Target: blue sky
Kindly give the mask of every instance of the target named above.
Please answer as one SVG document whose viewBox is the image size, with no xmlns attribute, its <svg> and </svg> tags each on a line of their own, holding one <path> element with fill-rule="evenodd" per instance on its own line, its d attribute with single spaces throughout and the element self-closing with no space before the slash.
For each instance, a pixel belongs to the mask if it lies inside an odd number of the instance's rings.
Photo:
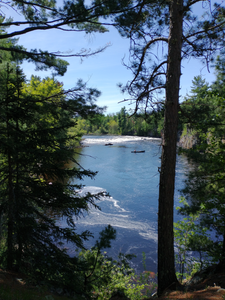
<svg viewBox="0 0 225 300">
<path fill-rule="evenodd" d="M 68 32 L 57 30 L 38 31 L 21 36 L 18 43 L 28 49 L 39 49 L 57 52 L 57 51 L 75 53 L 79 52 L 82 48 L 95 50 L 108 44 L 111 45 L 103 52 L 88 58 L 81 59 L 74 57 L 66 59 L 69 63 L 68 70 L 64 76 L 57 79 L 64 84 L 65 89 L 72 88 L 80 77 L 91 87 L 96 88 L 102 92 L 97 104 L 100 106 L 108 106 L 106 113 L 111 113 L 118 112 L 124 105 L 128 110 L 134 107 L 127 102 L 119 103 L 125 98 L 129 98 L 129 95 L 122 94 L 117 86 L 118 83 L 125 83 L 133 78 L 131 72 L 122 65 L 122 60 L 125 56 L 125 61 L 129 56 L 129 40 L 121 37 L 115 28 L 110 27 L 109 32 L 102 34 L 97 33 L 86 35 L 84 33 L 72 32 Z M 192 84 L 193 77 L 201 74 L 205 78 L 208 83 L 212 82 L 215 78 L 213 69 L 208 72 L 199 61 L 192 59 L 182 63 L 181 89 L 180 94 L 183 98 L 189 91 Z M 23 63 L 23 69 L 28 79 L 34 74 L 44 77 L 51 75 L 51 71 L 41 72 L 35 72 L 35 66 L 31 63 Z M 12 11 L 8 10 L 6 16 L 13 15 L 15 21 L 22 17 Z M 10 31 L 14 29 L 11 27 Z"/>
</svg>

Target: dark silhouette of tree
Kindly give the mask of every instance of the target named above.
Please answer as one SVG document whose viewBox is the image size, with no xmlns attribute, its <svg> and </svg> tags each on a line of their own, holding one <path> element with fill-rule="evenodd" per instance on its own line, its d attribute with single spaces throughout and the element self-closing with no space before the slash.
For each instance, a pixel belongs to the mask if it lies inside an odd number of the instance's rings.
<svg viewBox="0 0 225 300">
<path fill-rule="evenodd" d="M 93 235 L 87 230 L 77 234 L 75 221 L 92 207 L 98 208 L 96 201 L 100 195 L 88 195 L 80 196 L 79 191 L 82 187 L 80 180 L 85 176 L 93 177 L 96 173 L 82 169 L 75 159 L 76 147 L 70 145 L 70 140 L 79 139 L 79 135 L 69 135 L 67 130 L 76 124 L 76 116 L 80 115 L 84 116 L 91 111 L 94 115 L 95 107 L 93 102 L 100 93 L 92 89 L 88 89 L 80 83 L 74 89 L 65 93 L 58 81 L 48 78 L 41 81 L 37 77 L 33 77 L 29 83 L 25 83 L 25 78 L 20 69 L 13 64 L 4 64 L 1 67 L 0 118 L 0 180 L 1 184 L 0 193 L 1 239 L 2 250 L 0 259 L 1 265 L 9 270 L 18 270 L 33 273 L 37 281 L 41 280 L 48 281 L 53 285 L 62 280 L 61 284 L 69 285 L 73 289 L 77 291 L 76 277 L 75 273 L 82 269 L 76 256 L 70 257 L 66 250 L 67 243 L 72 243 L 76 249 L 83 249 L 83 242 Z M 60 223 L 60 219 L 64 221 L 64 227 Z"/>
</svg>

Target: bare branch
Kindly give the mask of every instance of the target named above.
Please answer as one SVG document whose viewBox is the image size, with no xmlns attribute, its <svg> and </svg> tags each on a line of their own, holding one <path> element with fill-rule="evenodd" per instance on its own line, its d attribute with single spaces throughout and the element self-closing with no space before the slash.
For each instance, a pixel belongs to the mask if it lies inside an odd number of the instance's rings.
<svg viewBox="0 0 225 300">
<path fill-rule="evenodd" d="M 161 86 L 154 87 L 149 90 L 143 91 L 137 99 L 137 101 L 136 99 L 137 103 L 141 101 L 143 97 L 146 97 L 147 96 L 156 90 L 163 89 L 165 89 L 165 85 L 161 85 Z"/>
<path fill-rule="evenodd" d="M 168 38 L 160 37 L 157 38 L 153 39 L 147 43 L 143 50 L 139 65 L 139 67 L 136 74 L 134 78 L 130 84 L 131 86 L 134 81 L 135 81 L 139 74 L 142 68 L 142 66 L 146 53 L 146 52 L 150 46 L 154 43 L 161 41 L 167 42 L 168 44 Z M 164 65 L 164 62 L 163 63 Z"/>
<path fill-rule="evenodd" d="M 167 75 L 164 73 L 156 73 L 163 65 L 168 63 L 167 59 L 166 61 L 164 61 L 154 68 L 154 69 L 150 78 L 149 82 L 152 82 L 155 77 L 158 76 L 163 75 Z"/>
<path fill-rule="evenodd" d="M 65 57 L 63 58 L 70 57 L 87 57 L 95 55 L 103 51 L 108 47 L 111 45 L 109 44 L 103 47 L 92 52 L 91 53 L 91 49 L 86 50 L 88 49 L 81 50 L 81 52 L 80 53 L 72 54 L 59 54 L 62 52 L 36 52 L 36 53 L 22 49 L 14 47 L 10 47 L 10 48 L 0 46 L 0 50 L 11 51 L 18 53 L 20 53 L 25 55 L 32 56 L 30 55 L 42 56 L 46 54 L 50 56 L 59 57 Z"/>
</svg>

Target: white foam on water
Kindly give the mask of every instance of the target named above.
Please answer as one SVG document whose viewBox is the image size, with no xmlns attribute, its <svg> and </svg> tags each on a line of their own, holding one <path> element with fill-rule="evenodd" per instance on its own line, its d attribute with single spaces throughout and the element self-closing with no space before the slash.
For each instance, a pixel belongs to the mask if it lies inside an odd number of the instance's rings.
<svg viewBox="0 0 225 300">
<path fill-rule="evenodd" d="M 119 206 L 118 203 L 119 201 L 114 199 L 111 197 L 103 196 L 100 200 L 112 202 L 119 213 L 106 213 L 92 208 L 89 213 L 88 216 L 79 220 L 79 224 L 87 225 L 91 226 L 102 225 L 106 225 L 110 224 L 111 226 L 125 229 L 134 230 L 138 232 L 144 239 L 148 240 L 152 240 L 157 243 L 157 235 L 156 231 L 153 226 L 145 222 L 136 221 L 132 220 L 132 216 L 128 214 L 129 212 Z M 92 186 L 86 186 L 77 193 L 83 196 L 88 192 L 93 193 L 91 194 L 96 194 L 100 192 L 107 192 L 103 188 Z M 126 214 L 122 213 L 126 212 Z"/>
<path fill-rule="evenodd" d="M 129 142 L 133 142 L 145 140 L 150 141 L 161 141 L 161 138 L 144 137 L 136 136 L 98 136 L 97 138 L 94 136 L 87 136 L 83 139 L 82 143 L 86 145 L 89 144 L 102 144 L 104 145 L 109 143 L 116 144 Z"/>
<path fill-rule="evenodd" d="M 81 197 L 88 193 L 88 192 L 94 195 L 102 192 L 106 194 L 107 193 L 106 190 L 100 187 L 92 186 L 86 186 L 81 189 L 82 190 L 77 190 L 78 195 L 82 196 Z M 100 199 L 101 201 L 105 201 L 112 202 L 115 208 L 116 208 L 122 212 L 128 212 L 128 211 L 118 205 L 118 202 L 120 202 L 112 197 L 106 196 L 101 196 Z"/>
<path fill-rule="evenodd" d="M 117 204 L 118 202 L 118 200 L 116 200 L 111 197 L 109 197 L 111 198 L 107 200 L 113 202 L 114 206 L 115 207 L 119 209 L 123 212 L 127 212 L 128 211 L 122 208 Z"/>
<path fill-rule="evenodd" d="M 147 232 L 141 232 L 139 233 L 143 238 L 147 240 L 152 239 L 155 241 L 159 240 L 158 239 L 158 236 L 156 232 L 151 231 L 151 232 L 149 231 Z"/>
<path fill-rule="evenodd" d="M 152 240 L 157 243 L 157 234 L 154 228 L 149 225 L 149 224 L 137 221 L 132 221 L 131 218 L 122 216 L 123 215 L 116 215 L 112 214 L 104 213 L 100 211 L 98 212 L 94 212 L 92 211 L 88 216 L 88 217 L 83 219 L 78 222 L 85 225 L 95 226 L 98 225 L 106 225 L 110 224 L 111 226 L 130 230 L 134 230 L 138 232 L 144 239 L 148 240 Z"/>
<path fill-rule="evenodd" d="M 88 193 L 88 192 L 92 194 L 96 194 L 101 192 L 105 192 L 106 194 L 106 190 L 102 188 L 94 186 L 86 186 L 82 188 L 83 189 L 77 190 L 77 191 L 80 196 L 83 196 Z"/>
</svg>

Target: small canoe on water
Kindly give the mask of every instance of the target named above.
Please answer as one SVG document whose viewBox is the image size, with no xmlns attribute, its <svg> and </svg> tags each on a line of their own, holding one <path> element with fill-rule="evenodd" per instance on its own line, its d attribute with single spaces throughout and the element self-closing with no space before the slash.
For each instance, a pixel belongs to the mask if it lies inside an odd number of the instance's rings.
<svg viewBox="0 0 225 300">
<path fill-rule="evenodd" d="M 135 151 L 131 151 L 131 153 L 145 153 L 145 150 L 141 150 L 137 151 L 139 150 L 133 150 Z"/>
<path fill-rule="evenodd" d="M 109 146 L 114 145 L 112 143 L 109 143 L 105 144 L 105 146 Z"/>
</svg>

